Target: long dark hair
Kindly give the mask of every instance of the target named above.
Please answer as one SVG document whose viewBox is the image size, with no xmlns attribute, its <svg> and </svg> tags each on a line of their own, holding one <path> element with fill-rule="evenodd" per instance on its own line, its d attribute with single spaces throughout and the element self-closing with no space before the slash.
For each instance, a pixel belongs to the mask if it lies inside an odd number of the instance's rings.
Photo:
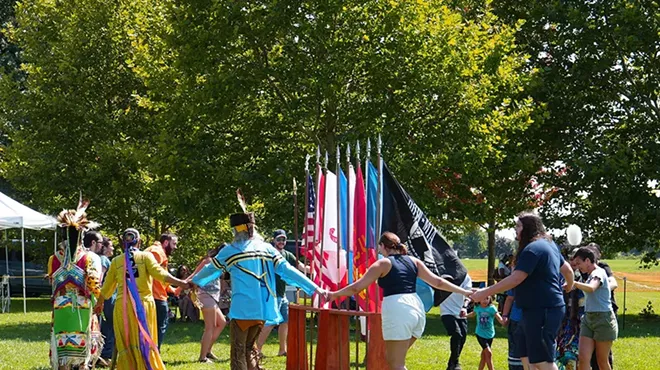
<svg viewBox="0 0 660 370">
<path fill-rule="evenodd" d="M 526 213 L 519 214 L 518 220 L 522 225 L 522 229 L 520 237 L 518 241 L 518 249 L 516 255 L 516 260 L 527 245 L 536 240 L 542 238 L 549 240 L 551 240 L 551 236 L 547 233 L 541 218 L 537 215 L 533 213 Z"/>
</svg>

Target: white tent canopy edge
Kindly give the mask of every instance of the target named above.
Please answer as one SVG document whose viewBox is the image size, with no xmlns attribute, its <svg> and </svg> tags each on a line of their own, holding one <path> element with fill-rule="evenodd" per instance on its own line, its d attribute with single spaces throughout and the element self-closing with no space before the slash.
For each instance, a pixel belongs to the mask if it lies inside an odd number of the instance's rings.
<svg viewBox="0 0 660 370">
<path fill-rule="evenodd" d="M 3 193 L 0 192 L 0 230 L 5 230 L 13 228 L 21 228 L 22 268 L 23 301 L 24 313 L 27 313 L 26 304 L 25 256 L 25 242 L 24 229 L 39 230 L 55 230 L 55 248 L 57 243 L 57 222 L 55 218 L 38 212 L 16 201 Z M 6 247 L 6 257 L 7 273 L 9 273 L 8 260 L 8 247 Z"/>
</svg>

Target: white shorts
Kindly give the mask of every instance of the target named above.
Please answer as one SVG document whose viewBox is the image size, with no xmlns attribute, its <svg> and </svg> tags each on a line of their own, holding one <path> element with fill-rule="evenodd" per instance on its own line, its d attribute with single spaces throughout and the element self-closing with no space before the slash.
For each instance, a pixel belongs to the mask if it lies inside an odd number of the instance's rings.
<svg viewBox="0 0 660 370">
<path fill-rule="evenodd" d="M 424 331 L 426 320 L 426 315 L 422 301 L 416 293 L 409 293 L 405 294 L 398 294 L 385 297 L 382 304 L 382 332 L 384 340 L 407 340 L 413 337 L 420 338 Z"/>
</svg>

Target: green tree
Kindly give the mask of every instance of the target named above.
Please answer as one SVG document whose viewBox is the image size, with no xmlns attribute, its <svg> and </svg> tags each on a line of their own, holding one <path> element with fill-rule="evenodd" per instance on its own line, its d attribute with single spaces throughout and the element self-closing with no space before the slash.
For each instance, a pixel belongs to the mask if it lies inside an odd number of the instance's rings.
<svg viewBox="0 0 660 370">
<path fill-rule="evenodd" d="M 237 208 L 233 189 L 242 187 L 251 204 L 264 204 L 260 223 L 266 229 L 291 228 L 291 177 L 302 178 L 304 156 L 318 145 L 333 152 L 336 145 L 383 133 L 385 158 L 415 199 L 437 219 L 464 221 L 473 214 L 469 205 L 439 199 L 434 184 L 455 172 L 462 174 L 463 181 L 487 195 L 488 206 L 505 214 L 488 193 L 490 184 L 500 178 L 502 196 L 515 182 L 517 194 L 526 192 L 528 176 L 519 175 L 514 166 L 524 154 L 519 140 L 534 123 L 535 104 L 524 92 L 535 71 L 524 68 L 527 56 L 515 47 L 515 26 L 506 26 L 487 10 L 476 16 L 465 14 L 446 1 L 339 1 L 290 4 L 272 1 L 219 1 L 213 2 L 154 0 L 127 2 L 37 0 L 16 5 L 16 26 L 10 29 L 11 40 L 22 49 L 24 83 L 0 77 L 0 101 L 3 119 L 13 124 L 3 171 L 24 197 L 53 211 L 72 203 L 80 189 L 93 200 L 91 212 L 114 233 L 131 224 L 151 235 L 172 228 L 184 231 L 201 251 L 224 235 L 219 222 Z M 473 221 L 481 226 L 493 220 L 488 214 Z"/>
<path fill-rule="evenodd" d="M 547 164 L 565 172 L 563 176 L 541 181 L 556 184 L 559 188 L 556 198 L 544 210 L 551 227 L 563 228 L 569 223 L 579 223 L 590 240 L 598 242 L 611 251 L 624 251 L 633 248 L 658 250 L 660 234 L 656 226 L 660 218 L 660 199 L 657 192 L 659 153 L 660 93 L 658 89 L 660 72 L 660 9 L 657 1 L 637 1 L 619 0 L 603 2 L 564 1 L 560 2 L 497 0 L 493 2 L 496 12 L 509 24 L 523 24 L 518 35 L 519 45 L 530 55 L 529 68 L 539 68 L 539 80 L 527 90 L 536 100 L 546 105 L 546 115 L 542 130 L 534 135 L 537 147 L 554 148 L 554 155 L 548 156 Z"/>
<path fill-rule="evenodd" d="M 479 258 L 483 252 L 487 250 L 487 241 L 486 243 L 487 236 L 485 232 L 479 228 L 471 230 L 470 232 L 464 234 L 456 240 L 454 242 L 452 246 L 457 252 L 461 258 Z"/>
</svg>

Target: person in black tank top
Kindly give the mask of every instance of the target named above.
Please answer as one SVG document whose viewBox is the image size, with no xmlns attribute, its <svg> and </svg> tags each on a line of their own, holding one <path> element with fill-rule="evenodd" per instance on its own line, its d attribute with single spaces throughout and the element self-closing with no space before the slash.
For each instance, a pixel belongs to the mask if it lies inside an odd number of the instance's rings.
<svg viewBox="0 0 660 370">
<path fill-rule="evenodd" d="M 473 292 L 461 288 L 434 274 L 419 259 L 408 256 L 406 247 L 394 233 L 384 232 L 379 241 L 379 252 L 386 257 L 379 260 L 369 267 L 365 275 L 352 284 L 338 291 L 328 293 L 328 300 L 334 300 L 341 297 L 356 295 L 378 280 L 378 285 L 383 289 L 384 297 L 382 308 L 383 324 L 383 336 L 385 340 L 387 361 L 391 370 L 405 370 L 405 360 L 408 350 L 423 331 L 425 322 L 425 314 L 423 305 L 416 293 L 416 278 L 421 279 L 437 289 L 453 292 L 469 296 Z"/>
</svg>

